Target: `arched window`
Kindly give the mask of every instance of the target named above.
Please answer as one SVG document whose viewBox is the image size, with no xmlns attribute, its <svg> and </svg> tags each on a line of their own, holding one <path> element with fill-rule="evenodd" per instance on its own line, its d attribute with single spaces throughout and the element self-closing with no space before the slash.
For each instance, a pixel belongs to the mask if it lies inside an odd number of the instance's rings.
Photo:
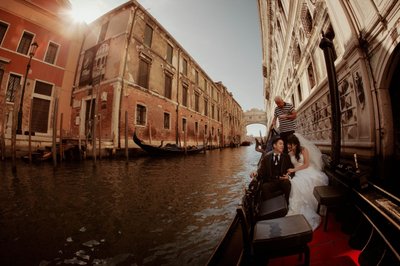
<svg viewBox="0 0 400 266">
<path fill-rule="evenodd" d="M 315 81 L 314 73 L 311 61 L 310 64 L 308 66 L 308 74 L 310 85 L 310 89 L 312 89 L 315 85 L 316 82 Z"/>
<path fill-rule="evenodd" d="M 307 35 L 310 36 L 312 29 L 313 22 L 312 19 L 311 15 L 309 11 L 306 3 L 304 4 L 303 5 L 301 14 L 301 18 L 304 30 Z"/>
</svg>

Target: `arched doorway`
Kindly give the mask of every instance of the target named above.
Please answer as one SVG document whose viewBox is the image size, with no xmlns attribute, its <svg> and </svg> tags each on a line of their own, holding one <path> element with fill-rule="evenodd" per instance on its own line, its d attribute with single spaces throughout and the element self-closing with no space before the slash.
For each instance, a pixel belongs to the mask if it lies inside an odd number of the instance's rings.
<svg viewBox="0 0 400 266">
<path fill-rule="evenodd" d="M 389 93 L 391 101 L 392 110 L 393 124 L 393 157 L 396 162 L 400 162 L 400 103 L 400 66 L 399 62 L 400 54 L 400 46 L 397 47 L 393 55 L 393 62 L 395 67 L 389 89 Z"/>
<path fill-rule="evenodd" d="M 400 45 L 398 45 L 391 54 L 384 71 L 384 76 L 381 81 L 381 92 L 383 94 L 379 103 L 380 107 L 383 107 L 380 114 L 381 120 L 387 121 L 381 125 L 382 129 L 380 139 L 387 139 L 383 143 L 379 155 L 380 159 L 378 175 L 378 180 L 387 190 L 392 192 L 395 195 L 400 195 L 400 180 L 396 175 L 392 174 L 396 172 L 400 163 L 400 92 Z M 384 108 L 388 105 L 388 109 Z M 387 97 L 384 96 L 385 92 Z"/>
</svg>

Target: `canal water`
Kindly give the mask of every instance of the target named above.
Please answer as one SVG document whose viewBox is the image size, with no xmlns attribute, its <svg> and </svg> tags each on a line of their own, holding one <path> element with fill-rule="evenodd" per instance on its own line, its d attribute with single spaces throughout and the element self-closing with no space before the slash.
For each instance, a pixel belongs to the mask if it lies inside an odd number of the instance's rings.
<svg viewBox="0 0 400 266">
<path fill-rule="evenodd" d="M 16 175 L 12 174 L 10 161 L 0 163 L 0 265 L 197 265 L 204 265 L 223 235 L 235 213 L 235 208 L 250 180 L 249 172 L 255 169 L 261 154 L 254 150 L 254 146 L 208 151 L 204 154 L 170 158 L 131 158 L 129 162 L 116 160 L 97 160 L 96 166 L 91 160 L 80 162 L 65 162 L 54 168 L 50 162 L 32 166 L 22 162 L 18 162 Z"/>
</svg>

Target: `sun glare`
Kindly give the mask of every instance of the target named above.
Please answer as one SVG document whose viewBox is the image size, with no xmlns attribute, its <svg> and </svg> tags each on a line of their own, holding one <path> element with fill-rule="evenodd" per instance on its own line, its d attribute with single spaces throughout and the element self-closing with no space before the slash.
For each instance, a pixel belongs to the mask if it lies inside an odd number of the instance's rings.
<svg viewBox="0 0 400 266">
<path fill-rule="evenodd" d="M 75 3 L 72 4 L 72 8 L 70 12 L 70 15 L 73 20 L 77 22 L 84 22 L 89 23 L 91 22 L 101 15 L 98 9 L 92 5 L 90 6 L 85 5 L 85 4 L 80 2 L 79 4 Z"/>
</svg>

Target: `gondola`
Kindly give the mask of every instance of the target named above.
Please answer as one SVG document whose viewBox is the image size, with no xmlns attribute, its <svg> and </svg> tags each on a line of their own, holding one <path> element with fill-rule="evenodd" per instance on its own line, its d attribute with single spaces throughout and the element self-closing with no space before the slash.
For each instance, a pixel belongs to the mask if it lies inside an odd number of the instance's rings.
<svg viewBox="0 0 400 266">
<path fill-rule="evenodd" d="M 332 59 L 331 50 L 333 46 L 332 41 L 323 36 L 320 47 L 324 50 L 327 67 L 331 106 L 332 108 L 331 157 L 324 161 L 325 165 L 324 170 L 330 178 L 330 185 L 339 188 L 343 191 L 344 201 L 341 206 L 337 206 L 336 211 L 341 220 L 340 222 L 343 232 L 336 231 L 336 235 L 340 233 L 349 233 L 348 245 L 357 255 L 358 265 L 399 265 L 400 259 L 400 199 L 394 195 L 372 182 L 368 181 L 371 171 L 359 170 L 355 154 L 355 162 L 349 162 L 340 157 L 341 143 L 341 117 L 336 75 L 334 63 Z M 210 257 L 207 265 L 250 265 L 244 259 L 242 233 L 238 215 L 236 214 L 232 221 L 230 226 Z M 337 256 L 323 259 L 331 259 L 341 257 L 340 253 L 335 255 Z M 263 144 L 256 140 L 256 149 Z M 321 230 L 321 225 L 316 231 Z M 344 265 L 355 265 L 348 263 Z M 311 254 L 316 253 L 311 250 Z"/>
<path fill-rule="evenodd" d="M 252 143 L 253 142 L 247 141 L 243 141 L 241 144 L 241 146 L 250 146 Z"/>
<path fill-rule="evenodd" d="M 38 163 L 46 161 L 50 161 L 52 158 L 52 152 L 49 150 L 38 150 L 34 152 L 32 152 L 31 157 L 31 161 L 35 163 Z M 29 155 L 25 155 L 21 157 L 24 162 L 30 162 Z"/>
<path fill-rule="evenodd" d="M 169 144 L 157 146 L 153 145 L 146 144 L 141 140 L 137 137 L 136 130 L 133 135 L 133 139 L 136 144 L 143 150 L 151 155 L 159 156 L 174 155 L 190 155 L 200 153 L 205 151 L 204 146 L 200 145 L 201 146 L 194 146 L 180 147 L 175 144 Z"/>
</svg>

